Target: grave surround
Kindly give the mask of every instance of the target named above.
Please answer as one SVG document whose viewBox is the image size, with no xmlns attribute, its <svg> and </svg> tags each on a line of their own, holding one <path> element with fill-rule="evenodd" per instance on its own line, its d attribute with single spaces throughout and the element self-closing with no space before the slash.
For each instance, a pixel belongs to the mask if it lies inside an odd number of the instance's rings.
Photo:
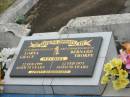
<svg viewBox="0 0 130 97">
<path fill-rule="evenodd" d="M 72 38 L 91 37 L 102 37 L 103 39 L 102 43 L 98 56 L 97 61 L 94 72 L 93 77 L 90 78 L 86 77 L 79 78 L 79 77 L 72 78 L 54 77 L 47 77 L 29 78 L 12 78 L 10 77 L 10 73 L 13 67 L 13 63 L 10 67 L 5 77 L 5 93 L 22 93 L 41 94 L 56 94 L 75 95 L 101 95 L 103 91 L 105 86 L 102 86 L 100 83 L 100 79 L 102 74 L 103 64 L 117 55 L 115 45 L 112 34 L 112 32 L 96 32 L 92 33 L 74 34 L 58 34 L 60 33 L 45 34 L 41 36 L 36 35 L 22 38 L 22 39 L 16 52 L 17 56 L 25 39 L 26 40 L 31 40 L 50 39 L 58 39 L 59 37 L 62 38 Z M 110 52 L 113 51 L 113 53 Z"/>
</svg>

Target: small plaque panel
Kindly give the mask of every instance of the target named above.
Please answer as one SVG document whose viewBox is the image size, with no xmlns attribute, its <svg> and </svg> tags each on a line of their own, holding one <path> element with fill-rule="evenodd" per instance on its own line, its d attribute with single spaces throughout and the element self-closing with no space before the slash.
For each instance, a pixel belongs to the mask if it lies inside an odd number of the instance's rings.
<svg viewBox="0 0 130 97">
<path fill-rule="evenodd" d="M 99 51 L 102 41 L 102 37 L 87 37 L 85 38 L 76 38 L 62 39 L 58 39 L 38 40 L 30 40 L 24 41 L 24 42 L 15 63 L 10 75 L 12 77 L 56 77 L 62 76 L 63 77 L 92 77 L 94 70 Z"/>
</svg>

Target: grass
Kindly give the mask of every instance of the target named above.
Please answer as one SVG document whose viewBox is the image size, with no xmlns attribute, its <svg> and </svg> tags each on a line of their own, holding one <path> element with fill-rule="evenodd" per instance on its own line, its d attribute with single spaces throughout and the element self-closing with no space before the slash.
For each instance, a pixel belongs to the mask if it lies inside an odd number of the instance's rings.
<svg viewBox="0 0 130 97">
<path fill-rule="evenodd" d="M 0 0 L 0 14 L 4 11 L 9 7 L 11 7 L 9 6 L 13 4 L 15 0 Z"/>
</svg>

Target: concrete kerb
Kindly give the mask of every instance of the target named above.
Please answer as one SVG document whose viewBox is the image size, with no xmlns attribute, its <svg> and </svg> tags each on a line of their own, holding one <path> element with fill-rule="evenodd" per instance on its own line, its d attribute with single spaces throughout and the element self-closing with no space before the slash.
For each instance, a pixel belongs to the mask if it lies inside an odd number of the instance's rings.
<svg viewBox="0 0 130 97">
<path fill-rule="evenodd" d="M 62 28 L 61 28 L 60 32 L 63 33 L 68 32 L 65 30 L 69 30 L 73 32 L 75 31 L 80 33 L 89 32 L 101 32 L 112 31 L 117 38 L 119 38 L 116 40 L 121 41 L 126 41 L 130 40 L 130 13 L 125 13 L 127 14 L 116 14 L 108 15 L 96 16 L 84 17 L 80 17 L 70 20 L 66 26 Z"/>
<path fill-rule="evenodd" d="M 29 11 L 39 0 L 16 0 L 14 4 L 7 9 L 0 17 L 0 23 L 2 24 L 6 23 L 10 23 L 15 22 L 16 17 L 23 15 Z"/>
<path fill-rule="evenodd" d="M 8 8 L 5 12 L 0 15 L 0 48 L 9 47 L 14 47 L 15 45 L 15 48 L 18 44 L 21 38 L 21 37 L 26 36 L 30 33 L 31 29 L 28 29 L 28 25 L 20 25 L 15 23 L 16 18 L 19 16 L 21 16 L 27 13 L 39 0 L 16 0 L 14 4 Z"/>
</svg>

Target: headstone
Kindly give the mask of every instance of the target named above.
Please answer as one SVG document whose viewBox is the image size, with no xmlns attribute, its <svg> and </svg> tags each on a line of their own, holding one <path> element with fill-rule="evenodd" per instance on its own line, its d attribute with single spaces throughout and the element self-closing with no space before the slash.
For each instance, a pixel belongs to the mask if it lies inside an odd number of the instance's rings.
<svg viewBox="0 0 130 97">
<path fill-rule="evenodd" d="M 70 34 L 45 34 L 40 36 L 36 35 L 37 36 L 26 37 L 22 39 L 20 43 L 18 48 L 17 55 L 18 55 L 16 60 L 9 69 L 5 77 L 5 93 L 18 93 L 39 94 L 49 94 L 53 95 L 57 94 L 72 95 L 101 95 L 103 91 L 105 86 L 101 85 L 100 82 L 101 77 L 103 68 L 103 64 L 113 57 L 117 56 L 116 55 L 116 50 L 112 34 L 112 32 L 99 32 L 97 33 L 92 33 Z"/>
</svg>

